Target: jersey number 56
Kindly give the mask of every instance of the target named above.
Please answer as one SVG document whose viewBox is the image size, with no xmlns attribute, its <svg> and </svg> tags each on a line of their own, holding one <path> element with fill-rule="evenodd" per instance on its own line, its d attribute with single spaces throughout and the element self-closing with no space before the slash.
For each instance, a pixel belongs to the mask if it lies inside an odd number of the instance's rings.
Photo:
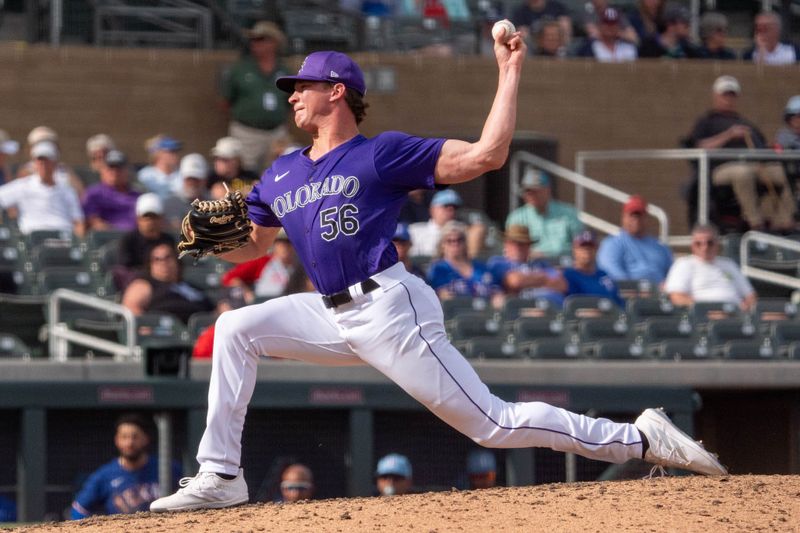
<svg viewBox="0 0 800 533">
<path fill-rule="evenodd" d="M 322 238 L 327 241 L 331 241 L 337 238 L 341 234 L 351 236 L 357 233 L 359 229 L 359 223 L 355 216 L 359 212 L 357 206 L 350 204 L 345 204 L 339 207 L 333 207 L 320 211 L 320 226 L 324 230 L 321 234 Z"/>
</svg>

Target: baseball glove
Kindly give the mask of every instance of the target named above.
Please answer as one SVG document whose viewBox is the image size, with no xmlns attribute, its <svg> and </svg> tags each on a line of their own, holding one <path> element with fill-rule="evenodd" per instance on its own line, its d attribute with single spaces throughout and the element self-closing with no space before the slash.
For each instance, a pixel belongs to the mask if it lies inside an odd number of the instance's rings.
<svg viewBox="0 0 800 533">
<path fill-rule="evenodd" d="M 181 240 L 178 244 L 179 258 L 185 255 L 191 255 L 198 259 L 206 255 L 216 255 L 226 253 L 246 245 L 251 231 L 251 223 L 247 216 L 248 212 L 247 206 L 240 191 L 228 192 L 222 200 L 210 201 L 203 201 L 196 199 L 192 202 L 191 209 L 182 221 L 181 234 Z"/>
</svg>

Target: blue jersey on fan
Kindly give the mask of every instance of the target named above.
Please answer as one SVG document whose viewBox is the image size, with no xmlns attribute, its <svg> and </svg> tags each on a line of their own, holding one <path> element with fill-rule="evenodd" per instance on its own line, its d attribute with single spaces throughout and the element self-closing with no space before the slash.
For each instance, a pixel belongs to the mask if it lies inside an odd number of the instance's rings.
<svg viewBox="0 0 800 533">
<path fill-rule="evenodd" d="M 102 466 L 90 475 L 71 504 L 71 519 L 81 519 L 96 514 L 127 514 L 149 510 L 149 504 L 160 496 L 158 477 L 158 460 L 151 455 L 146 464 L 138 470 L 130 471 L 125 469 L 119 464 L 119 459 L 115 459 Z M 176 484 L 181 474 L 180 466 L 175 462 L 172 469 L 173 483 Z"/>
<path fill-rule="evenodd" d="M 267 227 L 283 226 L 314 287 L 322 294 L 334 294 L 397 263 L 396 250 L 392 242 L 398 216 L 410 190 L 434 188 L 434 171 L 444 139 L 427 139 L 396 132 L 385 132 L 371 139 L 358 135 L 312 162 L 303 149 L 276 160 L 247 197 L 250 219 L 257 225 Z"/>
</svg>

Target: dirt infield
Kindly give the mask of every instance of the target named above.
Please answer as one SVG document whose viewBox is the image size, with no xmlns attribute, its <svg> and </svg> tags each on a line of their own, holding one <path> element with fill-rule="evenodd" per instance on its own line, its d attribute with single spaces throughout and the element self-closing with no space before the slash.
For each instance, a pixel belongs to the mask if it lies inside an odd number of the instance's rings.
<svg viewBox="0 0 800 533">
<path fill-rule="evenodd" d="M 521 488 L 501 488 L 478 491 L 440 492 L 381 498 L 338 499 L 288 505 L 254 504 L 232 509 L 160 515 L 147 513 L 125 516 L 91 518 L 78 522 L 58 523 L 12 530 L 16 532 L 100 533 L 149 532 L 372 532 L 419 531 L 428 533 L 459 532 L 643 532 L 800 532 L 800 476 L 729 476 L 716 478 L 687 476 L 631 481 L 541 485 Z"/>
</svg>

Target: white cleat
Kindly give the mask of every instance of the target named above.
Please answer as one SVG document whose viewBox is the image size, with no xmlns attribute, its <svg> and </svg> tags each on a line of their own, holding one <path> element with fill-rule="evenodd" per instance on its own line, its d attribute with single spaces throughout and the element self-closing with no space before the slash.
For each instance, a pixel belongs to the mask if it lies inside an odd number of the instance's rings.
<svg viewBox="0 0 800 533">
<path fill-rule="evenodd" d="M 180 488 L 175 494 L 157 499 L 150 504 L 150 512 L 182 511 L 200 509 L 212 509 L 229 507 L 249 502 L 247 486 L 243 476 L 243 471 L 240 467 L 236 479 L 226 480 L 211 472 L 200 472 L 194 477 L 184 477 L 179 482 Z"/>
<path fill-rule="evenodd" d="M 649 449 L 645 452 L 644 460 L 651 463 L 665 467 L 678 468 L 709 475 L 727 475 L 727 469 L 717 460 L 716 455 L 705 450 L 701 443 L 695 441 L 677 427 L 661 409 L 650 409 L 645 410 L 637 419 L 634 424 L 649 442 Z"/>
</svg>

